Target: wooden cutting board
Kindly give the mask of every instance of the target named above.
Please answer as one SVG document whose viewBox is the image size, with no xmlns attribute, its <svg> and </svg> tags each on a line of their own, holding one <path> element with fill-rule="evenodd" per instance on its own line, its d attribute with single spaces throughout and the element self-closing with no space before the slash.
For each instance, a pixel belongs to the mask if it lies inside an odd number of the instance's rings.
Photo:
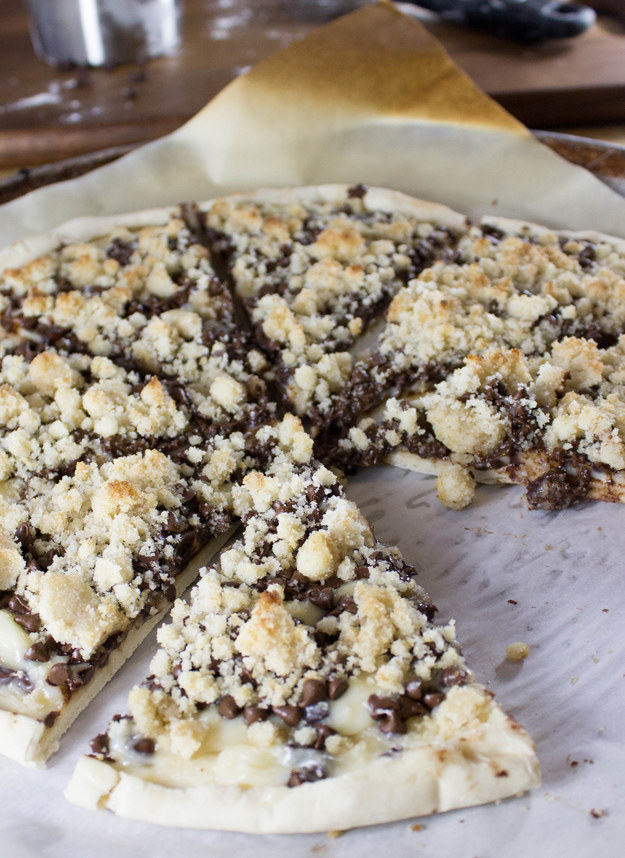
<svg viewBox="0 0 625 858">
<path fill-rule="evenodd" d="M 183 47 L 177 56 L 154 59 L 145 66 L 123 66 L 108 70 L 58 70 L 33 57 L 27 19 L 22 0 L 2 0 L 0 7 L 0 168 L 49 162 L 108 147 L 145 141 L 171 131 L 195 113 L 232 78 L 268 55 L 302 37 L 325 21 L 318 4 L 301 0 L 230 0 L 218 3 L 207 0 L 186 0 Z M 600 25 L 576 39 L 530 47 L 438 22 L 426 12 L 421 17 L 454 58 L 480 86 L 530 127 L 550 128 L 586 123 L 625 122 L 625 28 L 614 20 L 600 19 Z M 346 9 L 351 3 L 338 0 L 336 6 Z"/>
</svg>

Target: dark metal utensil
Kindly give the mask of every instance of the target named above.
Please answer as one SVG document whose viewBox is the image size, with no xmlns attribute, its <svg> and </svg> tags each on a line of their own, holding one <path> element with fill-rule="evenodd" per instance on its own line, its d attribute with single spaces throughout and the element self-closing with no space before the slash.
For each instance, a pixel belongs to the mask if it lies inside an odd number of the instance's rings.
<svg viewBox="0 0 625 858">
<path fill-rule="evenodd" d="M 501 36 L 524 42 L 541 42 L 549 39 L 570 38 L 583 33 L 596 21 L 596 15 L 594 10 L 586 6 L 560 0 L 409 0 L 416 5 L 435 12 L 445 21 L 487 30 Z"/>
</svg>

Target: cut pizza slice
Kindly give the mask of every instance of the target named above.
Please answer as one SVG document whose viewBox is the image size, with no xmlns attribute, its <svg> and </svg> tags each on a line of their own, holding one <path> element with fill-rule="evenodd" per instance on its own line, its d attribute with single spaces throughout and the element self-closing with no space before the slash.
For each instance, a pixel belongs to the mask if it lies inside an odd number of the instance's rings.
<svg viewBox="0 0 625 858">
<path fill-rule="evenodd" d="M 350 468 L 386 457 L 390 463 L 438 475 L 438 493 L 444 504 L 460 509 L 473 498 L 474 478 L 487 482 L 517 482 L 526 486 L 530 508 L 557 509 L 586 498 L 619 501 L 625 500 L 625 303 L 625 246 L 622 241 L 594 235 L 570 236 L 515 222 L 498 221 L 473 228 L 458 244 L 458 263 L 436 263 L 397 294 L 389 309 L 376 354 L 359 373 L 370 378 L 367 386 L 355 373 L 343 392 L 351 417 L 371 405 L 382 405 L 355 424 L 339 426 L 333 439 L 324 439 L 331 460 Z"/>
<path fill-rule="evenodd" d="M 57 747 L 59 738 L 80 711 L 136 647 L 174 597 L 193 581 L 198 569 L 224 541 L 232 522 L 231 499 L 231 474 L 247 462 L 245 437 L 236 433 L 227 439 L 216 437 L 213 446 L 202 448 L 203 475 L 187 473 L 185 467 L 156 449 L 118 457 L 102 464 L 78 462 L 71 474 L 54 481 L 34 476 L 23 485 L 23 496 L 2 500 L 2 567 L 0 571 L 0 752 L 22 762 L 42 763 Z"/>
<path fill-rule="evenodd" d="M 334 401 L 350 375 L 353 361 L 350 349 L 387 306 L 399 288 L 439 258 L 453 259 L 456 242 L 467 229 L 466 218 L 446 208 L 383 189 L 331 185 L 278 191 L 264 190 L 252 195 L 230 197 L 205 205 L 208 237 L 216 255 L 220 255 L 245 306 L 258 343 L 274 361 L 277 386 L 289 408 L 309 419 L 312 433 L 317 433 L 331 418 Z"/>
<path fill-rule="evenodd" d="M 231 488 L 249 468 L 261 466 L 264 454 L 253 433 L 274 417 L 264 383 L 253 371 L 264 367 L 264 358 L 232 324 L 232 298 L 212 276 L 205 249 L 194 243 L 182 220 L 168 211 L 129 215 L 124 226 L 102 218 L 65 226 L 58 235 L 31 239 L 4 252 L 3 260 L 0 397 L 0 751 L 23 762 L 43 763 L 75 716 L 136 647 L 175 597 L 193 581 L 198 569 L 224 541 L 233 524 Z M 163 294 L 167 276 L 171 294 Z"/>
<path fill-rule="evenodd" d="M 219 565 L 206 567 L 188 602 L 177 601 L 168 624 L 158 631 L 159 644 L 147 681 L 130 692 L 128 715 L 114 717 L 106 732 L 92 740 L 92 754 L 80 760 L 66 794 L 71 801 L 92 808 L 108 808 L 120 815 L 166 825 L 265 833 L 343 830 L 497 800 L 523 792 L 539 783 L 539 768 L 530 737 L 500 707 L 470 673 L 456 643 L 454 623 L 434 623 L 435 608 L 396 549 L 380 545 L 357 507 L 346 498 L 335 474 L 309 457 L 312 445 L 299 438 L 297 459 L 276 455 L 264 474 L 248 473 L 237 499 L 244 523 L 244 533 L 221 556 Z"/>
</svg>

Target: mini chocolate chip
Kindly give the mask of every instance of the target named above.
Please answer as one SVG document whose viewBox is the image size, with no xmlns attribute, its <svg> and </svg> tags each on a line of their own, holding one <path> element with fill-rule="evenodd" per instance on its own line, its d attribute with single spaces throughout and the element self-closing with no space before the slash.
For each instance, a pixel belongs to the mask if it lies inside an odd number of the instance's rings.
<svg viewBox="0 0 625 858">
<path fill-rule="evenodd" d="M 30 608 L 27 602 L 23 598 L 16 594 L 11 597 L 8 603 L 9 610 L 16 614 L 30 614 Z"/>
<path fill-rule="evenodd" d="M 85 685 L 93 678 L 97 666 L 89 662 L 85 662 L 76 668 L 76 676 L 72 678 L 75 683 L 76 681 L 80 685 Z"/>
<path fill-rule="evenodd" d="M 297 770 L 292 770 L 287 781 L 287 787 L 292 788 L 300 785 L 306 781 Z"/>
<path fill-rule="evenodd" d="M 316 731 L 317 737 L 313 746 L 315 750 L 324 750 L 325 748 L 326 739 L 331 735 L 335 735 L 337 731 L 326 724 L 321 724 L 316 727 Z"/>
<path fill-rule="evenodd" d="M 223 697 L 218 705 L 218 711 L 221 716 L 227 719 L 232 719 L 241 713 L 241 708 L 237 705 L 233 695 L 227 695 Z"/>
<path fill-rule="evenodd" d="M 243 667 L 240 672 L 240 679 L 242 683 L 250 684 L 255 688 L 257 687 L 257 683 L 253 677 L 250 671 L 245 667 Z"/>
<path fill-rule="evenodd" d="M 174 582 L 165 582 L 162 586 L 162 592 L 165 599 L 169 602 L 174 602 L 177 596 L 176 587 Z"/>
<path fill-rule="evenodd" d="M 45 645 L 41 642 L 36 642 L 27 649 L 24 655 L 25 660 L 43 662 L 49 661 L 49 654 Z"/>
<path fill-rule="evenodd" d="M 180 533 L 186 529 L 186 523 L 182 521 L 178 517 L 174 512 L 170 511 L 167 518 L 167 521 L 164 528 L 167 532 L 174 533 Z"/>
<path fill-rule="evenodd" d="M 405 689 L 406 693 L 411 699 L 416 700 L 420 700 L 422 696 L 423 690 L 423 683 L 422 679 L 417 677 L 406 684 Z"/>
<path fill-rule="evenodd" d="M 320 588 L 316 587 L 308 590 L 306 594 L 307 599 L 314 605 L 325 610 L 331 610 L 333 605 L 333 589 L 329 587 Z"/>
<path fill-rule="evenodd" d="M 110 651 L 114 650 L 119 647 L 124 637 L 123 633 L 115 633 L 107 638 L 104 642 L 103 646 L 106 650 Z"/>
<path fill-rule="evenodd" d="M 294 787 L 303 784 L 301 783 L 318 781 L 327 777 L 327 773 L 321 765 L 315 764 L 310 764 L 291 771 L 287 784 L 288 787 Z"/>
<path fill-rule="evenodd" d="M 270 714 L 268 710 L 256 705 L 248 705 L 244 707 L 243 712 L 244 720 L 248 726 L 257 721 L 263 721 L 267 719 Z"/>
<path fill-rule="evenodd" d="M 22 522 L 17 528 L 15 532 L 15 538 L 21 543 L 23 547 L 27 547 L 31 543 L 35 536 L 35 532 L 31 525 L 26 522 Z"/>
<path fill-rule="evenodd" d="M 366 185 L 360 183 L 350 187 L 347 192 L 348 198 L 358 198 L 362 199 L 366 195 L 367 191 Z"/>
<path fill-rule="evenodd" d="M 90 746 L 93 753 L 98 754 L 102 754 L 107 755 L 110 749 L 109 746 L 109 739 L 108 734 L 104 733 L 103 734 L 99 734 L 91 741 Z"/>
<path fill-rule="evenodd" d="M 56 720 L 61 713 L 57 711 L 54 711 L 47 714 L 43 720 L 44 726 L 49 728 L 52 727 Z"/>
<path fill-rule="evenodd" d="M 395 711 L 391 711 L 377 723 L 382 733 L 404 734 L 406 731 L 406 725 L 399 713 Z"/>
<path fill-rule="evenodd" d="M 321 648 L 325 648 L 331 643 L 335 641 L 339 634 L 330 635 L 321 631 L 317 629 L 313 633 L 313 637 L 317 645 Z"/>
<path fill-rule="evenodd" d="M 437 692 L 429 692 L 424 694 L 422 700 L 425 705 L 431 710 L 440 704 L 444 700 L 445 696 L 444 694 Z"/>
<path fill-rule="evenodd" d="M 15 621 L 29 632 L 33 633 L 38 631 L 41 627 L 41 620 L 39 614 L 31 613 L 33 614 L 23 614 L 15 616 Z"/>
<path fill-rule="evenodd" d="M 441 676 L 441 684 L 446 687 L 465 684 L 464 683 L 468 675 L 466 671 L 457 667 L 451 667 L 444 670 Z"/>
<path fill-rule="evenodd" d="M 389 712 L 399 710 L 400 705 L 398 700 L 394 698 L 376 695 L 370 695 L 367 701 L 371 716 L 375 721 L 384 718 Z"/>
<path fill-rule="evenodd" d="M 304 712 L 304 716 L 307 723 L 317 723 L 327 717 L 329 713 L 329 704 L 325 701 L 319 701 L 318 703 L 312 704 L 305 708 Z"/>
<path fill-rule="evenodd" d="M 303 712 L 299 706 L 285 705 L 283 706 L 272 707 L 273 713 L 277 715 L 289 726 L 294 727 L 299 723 Z"/>
<path fill-rule="evenodd" d="M 400 701 L 400 705 L 399 714 L 402 719 L 407 719 L 411 717 L 426 715 L 429 711 L 427 707 L 422 703 L 409 697 L 403 697 Z"/>
<path fill-rule="evenodd" d="M 369 578 L 369 571 L 368 566 L 360 565 L 355 567 L 354 574 L 354 578 L 358 580 L 365 579 Z"/>
<path fill-rule="evenodd" d="M 304 681 L 301 695 L 299 703 L 301 707 L 307 707 L 324 700 L 327 699 L 328 693 L 327 685 L 325 681 L 313 678 L 309 678 Z"/>
<path fill-rule="evenodd" d="M 290 577 L 289 582 L 292 587 L 298 587 L 302 589 L 307 588 L 310 582 L 308 578 L 296 570 Z"/>
<path fill-rule="evenodd" d="M 66 686 L 70 677 L 70 673 L 66 665 L 58 663 L 52 666 L 47 677 L 47 683 L 53 686 Z"/>
<path fill-rule="evenodd" d="M 323 499 L 325 493 L 323 487 L 317 487 L 312 484 L 306 486 L 305 490 L 307 497 L 310 501 L 314 501 L 319 502 Z"/>
<path fill-rule="evenodd" d="M 26 694 L 30 693 L 34 688 L 35 684 L 28 674 L 20 672 L 16 677 L 17 683 L 23 693 Z"/>
<path fill-rule="evenodd" d="M 0 667 L 0 685 L 6 685 L 13 681 L 18 676 L 17 672 L 9 668 L 4 668 Z"/>
<path fill-rule="evenodd" d="M 331 700 L 337 700 L 348 690 L 348 682 L 343 678 L 336 677 L 328 682 L 328 695 Z"/>
<path fill-rule="evenodd" d="M 358 610 L 357 605 L 354 599 L 350 595 L 344 594 L 346 595 L 341 596 L 338 602 L 338 608 L 342 611 L 346 611 L 352 614 L 356 614 Z"/>
<path fill-rule="evenodd" d="M 140 753 L 145 754 L 153 754 L 155 750 L 155 743 L 153 739 L 145 737 L 139 740 L 133 745 L 134 750 Z"/>
<path fill-rule="evenodd" d="M 438 613 L 438 609 L 433 603 L 422 602 L 417 605 L 418 610 L 425 615 L 427 619 L 431 622 L 433 621 L 436 613 Z"/>
<path fill-rule="evenodd" d="M 292 510 L 292 504 L 280 501 L 276 501 L 272 504 L 272 508 L 276 514 L 287 513 Z M 249 386 L 249 380 L 248 382 L 248 388 Z"/>
</svg>

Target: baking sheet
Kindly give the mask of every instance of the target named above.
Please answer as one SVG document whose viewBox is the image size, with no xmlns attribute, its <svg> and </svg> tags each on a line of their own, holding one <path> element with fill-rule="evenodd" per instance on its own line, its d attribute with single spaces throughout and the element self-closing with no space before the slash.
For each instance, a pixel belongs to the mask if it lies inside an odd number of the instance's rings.
<svg viewBox="0 0 625 858">
<path fill-rule="evenodd" d="M 419 568 L 419 580 L 438 603 L 440 620 L 456 616 L 459 637 L 470 665 L 505 708 L 529 730 L 536 742 L 544 781 L 532 794 L 493 805 L 348 832 L 334 840 L 325 835 L 253 836 L 158 828 L 71 806 L 61 796 L 77 758 L 115 712 L 124 712 L 128 686 L 146 676 L 154 639 L 150 639 L 79 719 L 47 772 L 26 770 L 8 760 L 0 760 L 0 791 L 4 798 L 0 822 L 0 854 L 5 858 L 154 858 L 222 856 L 249 858 L 319 854 L 325 858 L 373 858 L 380 855 L 433 855 L 460 858 L 510 858 L 595 855 L 599 847 L 604 858 L 622 856 L 625 839 L 625 748 L 621 732 L 625 717 L 623 620 L 625 601 L 621 567 L 625 546 L 622 506 L 590 504 L 559 513 L 528 512 L 518 488 L 479 487 L 475 505 L 460 513 L 442 508 L 434 494 L 433 479 L 389 467 L 378 467 L 352 478 L 348 492 L 374 524 L 379 538 L 399 544 L 406 558 Z M 520 639 L 531 647 L 527 661 L 514 665 L 505 660 L 506 645 Z"/>
<path fill-rule="evenodd" d="M 61 794 L 77 759 L 115 711 L 124 711 L 128 687 L 146 675 L 154 638 L 147 642 L 77 722 L 47 772 L 25 770 L 8 760 L 0 759 L 0 858 L 222 856 L 310 855 L 334 856 L 427 855 L 485 858 L 568 855 L 622 856 L 625 839 L 625 750 L 621 738 L 625 712 L 623 616 L 625 593 L 619 578 L 625 546 L 622 506 L 592 505 L 557 513 L 527 512 L 518 489 L 479 488 L 476 505 L 460 513 L 441 508 L 430 479 L 381 466 L 351 479 L 348 491 L 374 521 L 381 539 L 399 544 L 407 559 L 421 568 L 421 581 L 440 607 L 442 620 L 454 616 L 471 667 L 536 739 L 544 784 L 530 795 L 501 804 L 347 833 L 334 840 L 323 835 L 260 837 L 160 829 L 69 806 Z M 0 209 L 0 235 L 4 242 L 56 226 L 70 216 L 125 211 L 254 186 L 334 180 L 386 185 L 448 203 L 467 212 L 527 217 L 564 227 L 592 227 L 625 236 L 625 202 L 584 171 L 571 166 L 534 141 L 522 127 L 478 91 L 418 27 L 383 4 L 338 21 L 237 80 L 183 130 L 80 179 L 38 191 Z M 505 662 L 506 645 L 520 639 L 530 645 L 529 659 L 517 666 Z"/>
</svg>

